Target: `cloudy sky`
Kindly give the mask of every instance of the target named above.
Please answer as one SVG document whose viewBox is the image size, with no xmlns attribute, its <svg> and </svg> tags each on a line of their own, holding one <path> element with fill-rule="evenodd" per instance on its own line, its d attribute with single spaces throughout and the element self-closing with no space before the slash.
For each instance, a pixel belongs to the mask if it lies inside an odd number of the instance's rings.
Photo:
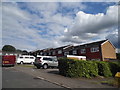
<svg viewBox="0 0 120 90">
<path fill-rule="evenodd" d="M 101 40 L 108 39 L 118 48 L 119 48 L 117 44 L 118 42 L 118 7 L 116 3 L 112 2 L 60 2 L 3 2 L 2 5 L 2 46 L 7 45 L 12 45 L 16 47 L 17 49 L 28 50 L 28 51 L 47 48 L 52 48 L 70 44 L 72 44 L 76 45 Z"/>
</svg>

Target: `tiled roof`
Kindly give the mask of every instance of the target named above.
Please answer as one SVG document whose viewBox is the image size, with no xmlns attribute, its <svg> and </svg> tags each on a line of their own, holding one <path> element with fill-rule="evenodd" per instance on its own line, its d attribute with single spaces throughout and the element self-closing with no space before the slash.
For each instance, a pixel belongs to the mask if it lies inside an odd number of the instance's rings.
<svg viewBox="0 0 120 90">
<path fill-rule="evenodd" d="M 87 46 L 91 46 L 100 45 L 106 41 L 108 40 L 102 40 L 100 41 L 89 43 L 76 46 L 74 48 L 84 47 Z"/>
</svg>

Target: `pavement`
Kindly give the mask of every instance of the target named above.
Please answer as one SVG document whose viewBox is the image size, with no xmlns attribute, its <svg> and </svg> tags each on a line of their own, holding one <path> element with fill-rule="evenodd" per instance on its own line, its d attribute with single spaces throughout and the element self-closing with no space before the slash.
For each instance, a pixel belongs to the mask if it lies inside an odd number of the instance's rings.
<svg viewBox="0 0 120 90">
<path fill-rule="evenodd" d="M 5 87 L 6 89 L 13 88 L 11 90 L 14 88 L 16 89 L 20 89 L 21 87 L 21 90 L 24 89 L 28 89 L 26 88 L 31 89 L 32 88 L 36 90 L 38 88 L 64 88 L 60 86 L 44 80 L 40 79 L 26 73 L 16 70 L 15 69 L 10 67 L 11 68 L 2 68 L 2 75 L 3 73 L 2 80 L 2 86 L 3 90 Z"/>
<path fill-rule="evenodd" d="M 108 80 L 108 78 L 103 78 L 99 77 L 90 79 L 84 78 L 71 78 L 60 75 L 59 74 L 59 70 L 57 69 L 38 69 L 34 67 L 26 67 L 19 65 L 18 65 L 14 67 L 14 69 L 28 74 L 34 76 L 36 78 L 50 82 L 54 84 L 59 85 L 62 87 L 69 88 L 116 88 L 116 87 L 105 85 L 104 85 L 99 82 L 104 81 Z M 109 79 L 110 81 L 110 78 Z"/>
</svg>

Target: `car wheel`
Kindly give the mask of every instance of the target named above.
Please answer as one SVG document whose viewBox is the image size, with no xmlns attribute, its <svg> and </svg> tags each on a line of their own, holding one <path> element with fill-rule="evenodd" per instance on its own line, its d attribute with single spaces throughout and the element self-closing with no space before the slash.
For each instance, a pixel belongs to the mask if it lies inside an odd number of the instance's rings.
<svg viewBox="0 0 120 90">
<path fill-rule="evenodd" d="M 21 61 L 20 64 L 23 64 L 23 61 Z"/>
<path fill-rule="evenodd" d="M 40 69 L 42 67 L 38 67 L 37 65 L 37 69 Z"/>
<path fill-rule="evenodd" d="M 47 69 L 48 67 L 47 63 L 46 65 L 45 63 L 43 66 L 44 69 Z"/>
</svg>

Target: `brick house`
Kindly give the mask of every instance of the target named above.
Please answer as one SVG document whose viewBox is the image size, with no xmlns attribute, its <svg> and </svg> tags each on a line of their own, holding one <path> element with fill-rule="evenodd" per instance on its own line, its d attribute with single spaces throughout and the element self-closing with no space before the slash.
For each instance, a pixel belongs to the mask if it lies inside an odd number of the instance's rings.
<svg viewBox="0 0 120 90">
<path fill-rule="evenodd" d="M 103 61 L 116 59 L 116 50 L 114 46 L 110 41 L 106 40 L 102 40 L 102 41 L 95 42 L 81 45 L 77 46 L 76 45 L 72 51 L 71 49 L 71 55 L 73 55 L 86 56 L 87 60 L 99 60 Z"/>
<path fill-rule="evenodd" d="M 59 59 L 59 57 L 63 57 L 66 56 L 68 54 L 65 52 L 68 52 L 69 55 L 69 49 L 73 47 L 73 45 L 65 45 L 67 46 L 63 46 L 61 47 L 55 48 L 51 50 L 52 56 L 57 56 Z M 66 53 L 66 55 L 64 54 Z"/>
<path fill-rule="evenodd" d="M 37 55 L 42 55 L 46 56 L 44 55 L 53 56 L 57 56 L 58 58 L 61 57 L 66 57 L 68 55 L 73 55 L 82 56 L 86 56 L 87 60 L 97 60 L 101 61 L 112 60 L 116 59 L 116 49 L 112 43 L 110 41 L 106 40 L 101 40 L 103 41 L 99 41 L 85 44 L 76 46 L 70 45 L 68 45 L 56 48 L 52 48 L 40 50 L 35 51 L 37 52 L 32 52 Z"/>
</svg>

